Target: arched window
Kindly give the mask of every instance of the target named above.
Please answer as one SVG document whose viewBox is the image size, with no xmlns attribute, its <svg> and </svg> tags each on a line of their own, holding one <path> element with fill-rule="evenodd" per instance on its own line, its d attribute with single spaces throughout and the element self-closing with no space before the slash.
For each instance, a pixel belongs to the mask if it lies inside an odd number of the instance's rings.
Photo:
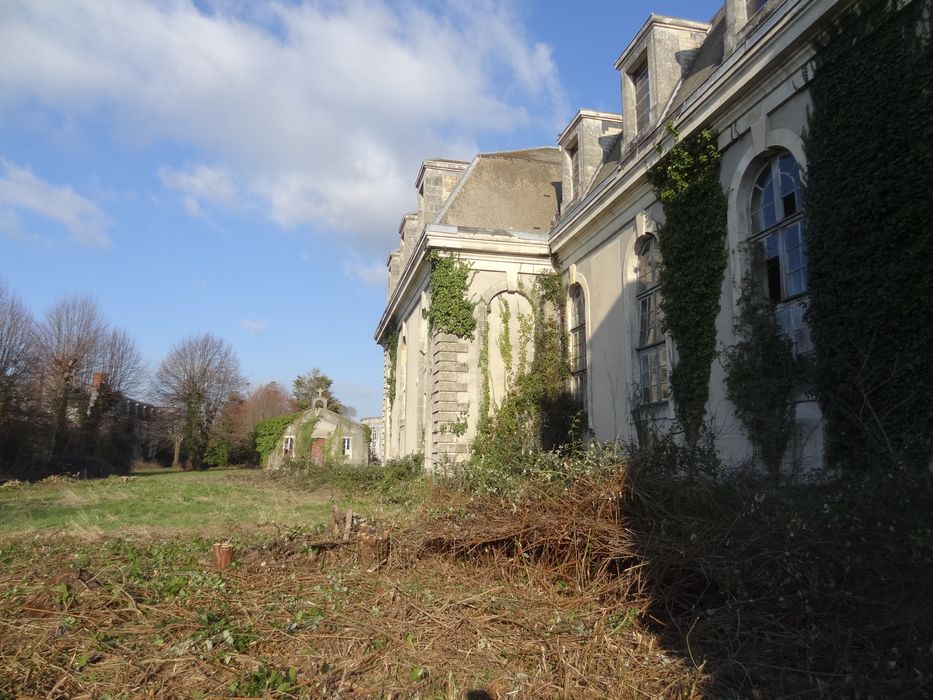
<svg viewBox="0 0 933 700">
<path fill-rule="evenodd" d="M 586 344 L 585 296 L 582 288 L 579 284 L 575 284 L 570 288 L 569 311 L 569 328 L 570 340 L 569 355 L 571 371 L 571 391 L 575 399 L 581 404 L 586 405 L 587 379 Z"/>
<path fill-rule="evenodd" d="M 639 380 L 642 404 L 660 403 L 669 399 L 669 373 L 667 344 L 661 328 L 660 290 L 658 284 L 658 266 L 660 262 L 660 253 L 655 235 L 647 234 L 640 237 L 636 243 L 635 249 L 638 259 L 636 292 L 639 310 L 639 327 L 637 351 L 640 374 Z"/>
<path fill-rule="evenodd" d="M 759 268 L 763 291 L 775 305 L 778 322 L 793 342 L 797 353 L 807 353 L 811 348 L 809 331 L 803 319 L 808 288 L 807 254 L 803 236 L 802 203 L 799 166 L 791 154 L 784 152 L 771 158 L 760 170 L 751 194 L 750 214 L 756 264 Z"/>
</svg>

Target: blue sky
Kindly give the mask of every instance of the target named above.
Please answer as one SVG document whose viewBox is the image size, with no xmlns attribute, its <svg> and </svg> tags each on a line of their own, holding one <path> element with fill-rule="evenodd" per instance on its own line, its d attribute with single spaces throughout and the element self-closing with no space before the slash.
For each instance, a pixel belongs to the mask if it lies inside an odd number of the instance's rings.
<svg viewBox="0 0 933 700">
<path fill-rule="evenodd" d="M 210 331 L 230 341 L 253 385 L 274 379 L 289 386 L 296 375 L 317 366 L 334 379 L 337 396 L 366 416 L 381 411 L 381 352 L 372 335 L 385 302 L 384 259 L 396 243 L 398 220 L 417 203 L 414 182 L 421 159 L 441 156 L 468 159 L 476 152 L 549 145 L 579 107 L 618 112 L 621 98 L 613 62 L 651 12 L 708 21 L 721 3 L 708 0 L 581 2 L 385 2 L 199 0 L 9 0 L 0 6 L 0 276 L 40 319 L 51 304 L 68 294 L 92 294 L 111 323 L 129 330 L 152 368 L 183 336 Z"/>
</svg>

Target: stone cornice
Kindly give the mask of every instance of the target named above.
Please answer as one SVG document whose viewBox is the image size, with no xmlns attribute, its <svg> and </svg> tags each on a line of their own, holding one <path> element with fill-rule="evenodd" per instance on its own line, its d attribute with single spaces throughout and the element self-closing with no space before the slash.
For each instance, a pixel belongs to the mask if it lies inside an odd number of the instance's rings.
<svg viewBox="0 0 933 700">
<path fill-rule="evenodd" d="M 431 249 L 455 252 L 467 259 L 498 259 L 516 262 L 538 261 L 550 264 L 550 248 L 547 234 L 543 232 L 525 232 L 431 224 L 423 229 L 401 274 L 398 283 L 390 296 L 374 336 L 377 343 L 381 341 L 391 321 L 399 312 L 410 297 L 415 284 L 426 273 L 427 261 L 427 251 Z"/>
</svg>

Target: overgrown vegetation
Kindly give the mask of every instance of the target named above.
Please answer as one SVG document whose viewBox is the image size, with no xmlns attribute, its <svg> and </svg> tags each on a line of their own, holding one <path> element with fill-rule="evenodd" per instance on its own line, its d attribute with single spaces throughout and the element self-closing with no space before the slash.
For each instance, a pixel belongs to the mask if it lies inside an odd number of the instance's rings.
<svg viewBox="0 0 933 700">
<path fill-rule="evenodd" d="M 134 457 L 134 448 L 140 447 L 133 430 L 144 416 L 137 415 L 138 404 L 126 399 L 141 388 L 147 372 L 137 345 L 126 331 L 111 326 L 91 297 L 64 297 L 51 306 L 42 319 L 34 319 L 23 302 L 0 281 L 0 479 L 6 476 L 36 480 L 55 472 L 84 473 L 91 477 L 127 472 Z"/>
<path fill-rule="evenodd" d="M 933 49 L 930 20 L 933 9 L 931 0 L 860 2 L 820 39 L 808 88 L 813 102 L 804 143 L 808 164 L 804 195 L 810 282 L 809 322 L 816 351 L 816 382 L 826 422 L 826 457 L 829 464 L 851 470 L 905 469 L 926 470 L 933 451 L 933 365 L 928 358 L 933 341 L 933 257 L 931 171 L 933 160 Z"/>
<path fill-rule="evenodd" d="M 398 345 L 400 334 L 398 323 L 393 320 L 390 325 L 389 330 L 384 334 L 381 343 L 388 360 L 388 370 L 385 382 L 385 391 L 390 406 L 394 403 L 396 392 L 396 377 Z"/>
<path fill-rule="evenodd" d="M 560 276 L 556 274 L 538 275 L 533 286 L 526 292 L 532 308 L 532 318 L 518 318 L 520 343 L 528 343 L 528 335 L 534 350 L 529 364 L 525 349 L 519 348 L 518 371 L 511 372 L 513 351 L 510 342 L 501 339 L 496 351 L 502 353 L 509 389 L 500 406 L 494 409 L 490 404 L 489 373 L 489 322 L 482 331 L 480 367 L 483 378 L 483 395 L 478 432 L 473 442 L 471 458 L 460 475 L 473 488 L 495 492 L 507 491 L 515 481 L 534 469 L 541 453 L 581 440 L 586 421 L 584 410 L 566 389 L 570 373 L 565 339 L 560 329 L 559 312 L 564 293 Z M 502 337 L 507 339 L 509 316 L 504 313 Z"/>
<path fill-rule="evenodd" d="M 665 221 L 657 231 L 661 260 L 658 271 L 663 329 L 674 341 L 676 352 L 670 382 L 677 417 L 688 445 L 696 445 L 701 436 L 709 390 L 710 367 L 716 356 L 716 336 L 715 321 L 720 309 L 721 290 L 726 261 L 727 200 L 719 181 L 721 155 L 714 132 L 706 130 L 679 141 L 648 171 L 648 177 L 664 209 Z M 678 133 L 668 126 L 676 139 Z"/>
<path fill-rule="evenodd" d="M 463 261 L 453 256 L 440 254 L 436 251 L 432 251 L 427 255 L 431 266 L 429 290 L 431 298 L 428 314 L 429 323 L 434 332 L 447 333 L 465 339 L 472 339 L 476 328 L 474 313 L 475 304 L 468 300 L 467 295 L 470 266 Z"/>
<path fill-rule="evenodd" d="M 776 322 L 773 305 L 763 296 L 760 283 L 753 272 L 749 272 L 742 281 L 738 315 L 734 328 L 737 343 L 723 351 L 723 365 L 726 372 L 726 396 L 733 403 L 736 415 L 740 420 L 760 459 L 773 479 L 778 479 L 786 448 L 794 432 L 796 410 L 793 393 L 804 377 L 802 362 L 795 356 L 792 343 Z"/>
<path fill-rule="evenodd" d="M 294 454 L 297 456 L 307 456 L 311 454 L 312 436 L 319 420 L 317 416 L 311 416 L 299 426 L 295 443 Z"/>
<path fill-rule="evenodd" d="M 259 453 L 261 461 L 265 461 L 266 457 L 275 449 L 278 442 L 282 439 L 285 429 L 299 417 L 301 413 L 291 413 L 259 421 L 254 430 L 254 441 L 255 449 Z"/>
<path fill-rule="evenodd" d="M 411 507 L 421 502 L 429 486 L 423 478 L 423 455 L 412 455 L 407 457 L 388 461 L 383 465 L 348 465 L 329 459 L 322 465 L 317 465 L 306 459 L 298 459 L 285 461 L 281 468 L 270 473 L 271 478 L 283 480 L 304 491 L 312 491 L 326 487 L 353 497 L 372 495 L 388 505 Z"/>
<path fill-rule="evenodd" d="M 414 515 L 392 528 L 388 561 L 371 567 L 358 547 L 326 532 L 322 513 L 276 512 L 275 526 L 255 527 L 272 514 L 245 511 L 240 500 L 251 497 L 262 483 L 248 484 L 240 495 L 211 492 L 244 527 L 225 529 L 234 548 L 233 566 L 220 572 L 207 565 L 213 539 L 184 534 L 167 539 L 0 539 L 0 617 L 7 627 L 0 637 L 0 694 L 115 696 L 129 686 L 152 696 L 269 695 L 306 697 L 457 696 L 474 687 L 497 695 L 600 698 L 631 694 L 655 697 L 921 697 L 933 681 L 933 480 L 929 476 L 881 475 L 801 487 L 726 478 L 684 480 L 686 470 L 663 467 L 694 455 L 682 442 L 670 442 L 657 454 L 650 444 L 627 453 L 615 445 L 595 445 L 575 453 L 542 452 L 506 498 L 456 490 L 435 481 L 431 494 L 415 459 L 378 469 L 330 466 L 269 472 L 227 472 L 273 482 L 263 488 L 273 505 L 303 491 L 352 494 L 353 504 L 393 501 L 396 513 L 424 502 Z M 192 483 L 225 475 L 211 472 L 164 474 L 111 484 L 108 488 L 135 488 L 173 478 Z M 10 502 L 72 484 L 13 485 Z M 208 503 L 200 528 L 217 515 Z M 104 489 L 107 482 L 83 483 L 74 487 Z"/>
</svg>

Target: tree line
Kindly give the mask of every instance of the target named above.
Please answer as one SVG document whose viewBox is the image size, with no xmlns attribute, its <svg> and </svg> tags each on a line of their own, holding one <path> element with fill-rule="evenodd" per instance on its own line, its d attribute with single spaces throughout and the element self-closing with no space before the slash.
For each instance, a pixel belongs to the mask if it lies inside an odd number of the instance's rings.
<svg viewBox="0 0 933 700">
<path fill-rule="evenodd" d="M 81 472 L 93 476 L 127 471 L 137 458 L 194 468 L 233 463 L 259 463 L 254 442 L 258 422 L 309 407 L 319 394 L 328 400 L 328 408 L 342 414 L 356 415 L 333 395 L 331 379 L 317 368 L 296 378 L 291 393 L 275 381 L 249 391 L 236 353 L 227 341 L 208 332 L 179 340 L 151 373 L 135 341 L 125 329 L 111 326 L 91 296 L 68 296 L 54 303 L 41 319 L 34 318 L 23 302 L 0 280 L 0 476 L 35 479 L 55 472 Z"/>
</svg>

